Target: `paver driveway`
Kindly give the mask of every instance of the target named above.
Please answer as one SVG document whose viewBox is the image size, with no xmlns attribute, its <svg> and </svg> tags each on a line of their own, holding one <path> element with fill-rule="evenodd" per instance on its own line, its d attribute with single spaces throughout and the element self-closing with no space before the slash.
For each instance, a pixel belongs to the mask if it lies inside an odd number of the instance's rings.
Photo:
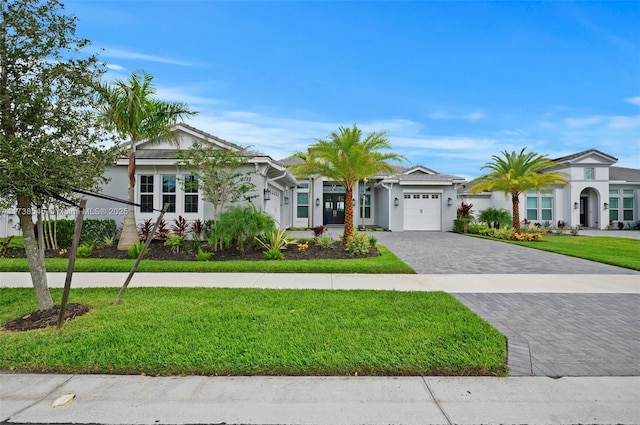
<svg viewBox="0 0 640 425">
<path fill-rule="evenodd" d="M 598 294 L 466 293 L 453 295 L 503 333 L 508 338 L 509 364 L 513 376 L 640 376 L 640 294 Z M 380 243 L 387 247 L 421 274 L 541 274 L 566 274 L 568 279 L 577 274 L 601 274 L 603 279 L 614 279 L 616 274 L 640 274 L 631 270 L 499 242 L 450 233 L 434 232 L 409 232 L 397 233 L 381 232 L 374 234 Z"/>
<path fill-rule="evenodd" d="M 372 232 L 379 242 L 387 247 L 420 274 L 640 274 L 636 271 L 524 247 L 507 243 L 446 232 Z"/>
</svg>

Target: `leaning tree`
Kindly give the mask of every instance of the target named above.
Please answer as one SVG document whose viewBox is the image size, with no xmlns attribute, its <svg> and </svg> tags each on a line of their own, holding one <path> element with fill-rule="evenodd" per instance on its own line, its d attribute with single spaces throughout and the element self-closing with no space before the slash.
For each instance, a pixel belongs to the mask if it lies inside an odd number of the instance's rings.
<svg viewBox="0 0 640 425">
<path fill-rule="evenodd" d="M 109 143 L 107 136 L 96 124 L 95 90 L 105 69 L 96 56 L 83 53 L 90 42 L 75 35 L 77 17 L 64 14 L 63 5 L 57 0 L 5 0 L 0 3 L 2 19 L 0 23 L 0 196 L 15 207 L 22 231 L 30 272 L 40 310 L 51 308 L 53 303 L 47 284 L 44 256 L 40 250 L 35 236 L 33 219 L 39 207 L 47 202 L 52 195 L 71 195 L 75 189 L 96 188 L 103 180 L 103 169 L 117 158 L 115 145 L 107 149 L 103 143 Z"/>
</svg>

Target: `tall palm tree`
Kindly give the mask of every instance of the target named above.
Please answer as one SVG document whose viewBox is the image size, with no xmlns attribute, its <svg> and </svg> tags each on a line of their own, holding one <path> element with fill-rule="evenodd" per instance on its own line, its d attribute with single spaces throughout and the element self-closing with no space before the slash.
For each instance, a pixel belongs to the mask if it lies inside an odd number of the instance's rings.
<svg viewBox="0 0 640 425">
<path fill-rule="evenodd" d="M 101 106 L 99 112 L 101 122 L 117 133 L 124 139 L 128 139 L 128 202 L 134 202 L 135 184 L 135 152 L 136 144 L 142 140 L 154 142 L 161 140 L 176 140 L 176 136 L 169 129 L 185 117 L 196 114 L 185 103 L 172 103 L 158 100 L 154 98 L 156 90 L 152 84 L 153 76 L 143 71 L 135 71 L 127 81 L 117 80 L 111 83 L 102 83 L 98 91 L 98 96 Z M 131 245 L 139 240 L 136 225 L 134 208 L 128 208 L 118 246 L 118 250 L 126 250 Z"/>
<path fill-rule="evenodd" d="M 557 164 L 544 155 L 533 152 L 525 153 L 526 147 L 518 153 L 503 151 L 501 157 L 493 154 L 492 161 L 484 165 L 481 169 L 488 169 L 490 172 L 477 178 L 470 188 L 470 192 L 475 193 L 486 191 L 498 191 L 511 196 L 512 204 L 512 222 L 515 232 L 520 233 L 519 206 L 519 195 L 530 189 L 543 189 L 555 185 L 566 185 L 568 181 L 566 175 L 552 170 Z"/>
<path fill-rule="evenodd" d="M 358 181 L 373 176 L 382 171 L 393 171 L 393 167 L 385 161 L 400 161 L 405 159 L 400 155 L 390 151 L 391 147 L 385 131 L 371 133 L 362 140 L 362 132 L 355 124 L 352 128 L 340 127 L 338 131 L 330 134 L 327 139 L 317 139 L 315 144 L 309 146 L 306 153 L 298 153 L 294 155 L 304 160 L 292 166 L 292 171 L 299 176 L 319 175 L 340 183 L 345 189 L 345 220 L 343 236 L 343 244 L 347 241 L 353 232 L 353 190 Z"/>
</svg>

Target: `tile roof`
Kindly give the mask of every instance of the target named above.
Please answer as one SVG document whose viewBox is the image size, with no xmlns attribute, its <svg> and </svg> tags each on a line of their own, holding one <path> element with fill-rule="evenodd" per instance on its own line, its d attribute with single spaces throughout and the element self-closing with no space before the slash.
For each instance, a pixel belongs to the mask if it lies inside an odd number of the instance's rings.
<svg viewBox="0 0 640 425">
<path fill-rule="evenodd" d="M 570 162 L 575 159 L 585 156 L 591 153 L 595 153 L 605 157 L 610 158 L 613 162 L 617 162 L 618 159 L 612 156 L 595 149 L 591 149 L 584 151 L 558 158 L 552 160 L 553 162 L 564 163 Z"/>
<path fill-rule="evenodd" d="M 640 169 L 634 169 L 630 168 L 618 167 L 611 166 L 609 169 L 609 175 L 610 181 L 622 181 L 629 182 L 640 183 Z"/>
</svg>

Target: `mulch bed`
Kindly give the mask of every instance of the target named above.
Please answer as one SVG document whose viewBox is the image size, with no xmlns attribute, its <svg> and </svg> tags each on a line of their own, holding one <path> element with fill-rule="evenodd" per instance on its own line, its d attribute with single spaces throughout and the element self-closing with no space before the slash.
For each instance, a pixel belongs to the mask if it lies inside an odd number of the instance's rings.
<svg viewBox="0 0 640 425">
<path fill-rule="evenodd" d="M 336 241 L 332 248 L 322 248 L 310 240 L 307 249 L 299 250 L 295 244 L 282 251 L 286 260 L 347 259 L 355 257 L 345 250 L 340 242 Z M 170 247 L 164 246 L 164 242 L 159 240 L 153 240 L 150 250 L 143 259 L 152 260 L 195 261 L 195 252 L 186 248 L 181 248 L 180 252 L 173 252 Z M 249 250 L 241 251 L 234 249 L 213 252 L 208 261 L 248 260 L 252 261 L 265 260 L 264 253 L 265 249 L 261 247 L 255 247 Z M 128 251 L 118 251 L 116 245 L 94 250 L 88 258 L 130 259 Z M 25 258 L 25 249 L 10 249 L 4 257 L 11 258 Z M 45 258 L 68 258 L 68 253 L 62 253 L 58 250 L 45 250 Z M 365 257 L 372 257 L 380 255 L 377 249 L 371 248 L 369 252 Z"/>
<path fill-rule="evenodd" d="M 36 329 L 41 329 L 54 326 L 57 326 L 60 312 L 60 306 L 55 306 L 46 310 L 39 310 L 25 316 L 13 320 L 4 324 L 3 328 L 8 331 L 24 331 Z M 65 312 L 65 322 L 89 312 L 90 308 L 84 305 L 76 303 L 68 303 Z"/>
</svg>

